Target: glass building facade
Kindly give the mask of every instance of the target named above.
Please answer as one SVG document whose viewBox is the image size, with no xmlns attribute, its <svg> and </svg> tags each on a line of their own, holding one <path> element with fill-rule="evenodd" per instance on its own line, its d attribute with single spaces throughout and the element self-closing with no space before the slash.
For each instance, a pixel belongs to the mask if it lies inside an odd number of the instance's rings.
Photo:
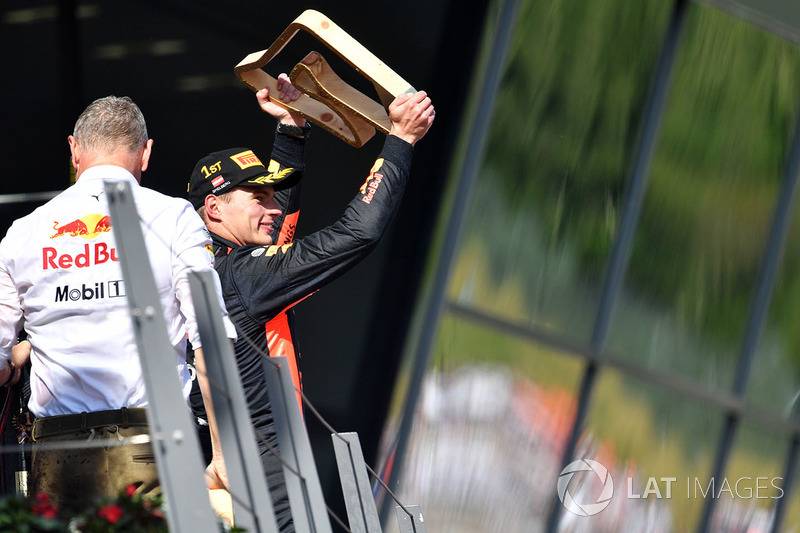
<svg viewBox="0 0 800 533">
<path fill-rule="evenodd" d="M 800 430 L 800 335 L 796 310 L 800 297 L 800 240 L 796 193 L 800 155 L 800 33 L 792 25 L 800 15 L 791 3 L 588 0 L 496 0 L 486 23 L 483 50 L 461 143 L 453 163 L 447 205 L 443 209 L 425 291 L 383 439 L 383 473 L 404 502 L 420 504 L 430 531 L 521 531 L 782 531 L 800 528 L 797 459 Z"/>
</svg>

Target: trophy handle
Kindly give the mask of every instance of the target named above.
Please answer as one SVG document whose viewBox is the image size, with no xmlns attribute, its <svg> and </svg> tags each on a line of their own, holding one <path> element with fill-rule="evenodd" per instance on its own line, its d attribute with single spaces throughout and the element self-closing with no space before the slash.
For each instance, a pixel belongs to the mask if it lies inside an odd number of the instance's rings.
<svg viewBox="0 0 800 533">
<path fill-rule="evenodd" d="M 255 92 L 269 86 L 270 94 L 278 95 L 277 80 L 261 69 L 277 56 L 289 41 L 301 30 L 306 31 L 339 55 L 345 61 L 372 83 L 378 93 L 380 104 L 341 80 L 332 70 L 320 53 L 311 51 L 290 73 L 291 82 L 303 93 L 296 101 L 287 103 L 270 96 L 271 101 L 325 129 L 354 147 L 362 147 L 374 134 L 376 129 L 387 135 L 391 126 L 386 108 L 398 94 L 417 92 L 414 88 L 362 45 L 320 12 L 313 10 L 306 10 L 287 27 L 268 49 L 249 54 L 233 69 L 238 78 Z"/>
</svg>

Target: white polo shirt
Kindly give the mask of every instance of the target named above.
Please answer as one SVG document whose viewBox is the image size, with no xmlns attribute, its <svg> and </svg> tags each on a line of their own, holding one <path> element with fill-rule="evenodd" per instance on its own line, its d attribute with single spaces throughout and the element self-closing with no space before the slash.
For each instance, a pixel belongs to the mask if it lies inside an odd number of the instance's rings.
<svg viewBox="0 0 800 533">
<path fill-rule="evenodd" d="M 211 271 L 216 281 L 218 299 L 229 338 L 236 338 L 235 330 L 227 315 L 213 263 L 209 235 L 201 219 L 186 200 L 170 197 L 140 186 L 129 172 L 117 166 L 99 166 L 84 170 L 77 183 L 29 215 L 14 222 L 0 245 L 0 365 L 6 364 L 23 324 L 32 345 L 31 397 L 28 408 L 39 417 L 146 405 L 146 395 L 127 302 L 125 288 L 104 191 L 104 181 L 127 180 L 131 185 L 169 336 L 175 351 L 175 361 L 186 396 L 191 388 L 185 362 L 186 334 L 196 349 L 200 344 L 187 275 L 190 270 Z"/>
</svg>

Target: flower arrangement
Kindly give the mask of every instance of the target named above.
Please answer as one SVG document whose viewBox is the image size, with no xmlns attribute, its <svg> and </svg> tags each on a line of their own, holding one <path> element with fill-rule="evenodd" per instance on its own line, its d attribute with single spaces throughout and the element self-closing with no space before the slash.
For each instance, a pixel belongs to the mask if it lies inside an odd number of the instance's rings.
<svg viewBox="0 0 800 533">
<path fill-rule="evenodd" d="M 35 498 L 9 497 L 0 499 L 0 532 L 31 533 L 49 532 L 66 533 L 169 533 L 161 495 L 146 495 L 136 494 L 136 485 L 130 485 L 122 491 L 116 499 L 105 499 L 99 500 L 80 514 L 73 516 L 66 516 L 52 504 L 44 493 L 37 494 Z M 225 521 L 219 520 L 220 532 L 243 533 L 243 529 L 228 525 Z"/>
</svg>

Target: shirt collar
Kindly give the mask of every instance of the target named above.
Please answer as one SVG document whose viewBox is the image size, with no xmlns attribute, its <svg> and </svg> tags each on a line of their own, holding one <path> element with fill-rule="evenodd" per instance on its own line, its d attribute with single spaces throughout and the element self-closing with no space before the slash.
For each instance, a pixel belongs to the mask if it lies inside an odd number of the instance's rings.
<svg viewBox="0 0 800 533">
<path fill-rule="evenodd" d="M 132 181 L 138 183 L 133 175 L 127 170 L 121 167 L 113 165 L 98 165 L 89 168 L 83 172 L 77 181 L 78 184 L 85 181 L 104 180 L 121 180 Z"/>
<path fill-rule="evenodd" d="M 236 248 L 240 246 L 214 233 L 209 231 L 212 238 L 213 245 L 214 251 L 215 256 L 221 255 L 225 255 L 231 251 L 229 250 Z M 224 254 L 217 254 L 221 250 L 226 250 Z"/>
</svg>

